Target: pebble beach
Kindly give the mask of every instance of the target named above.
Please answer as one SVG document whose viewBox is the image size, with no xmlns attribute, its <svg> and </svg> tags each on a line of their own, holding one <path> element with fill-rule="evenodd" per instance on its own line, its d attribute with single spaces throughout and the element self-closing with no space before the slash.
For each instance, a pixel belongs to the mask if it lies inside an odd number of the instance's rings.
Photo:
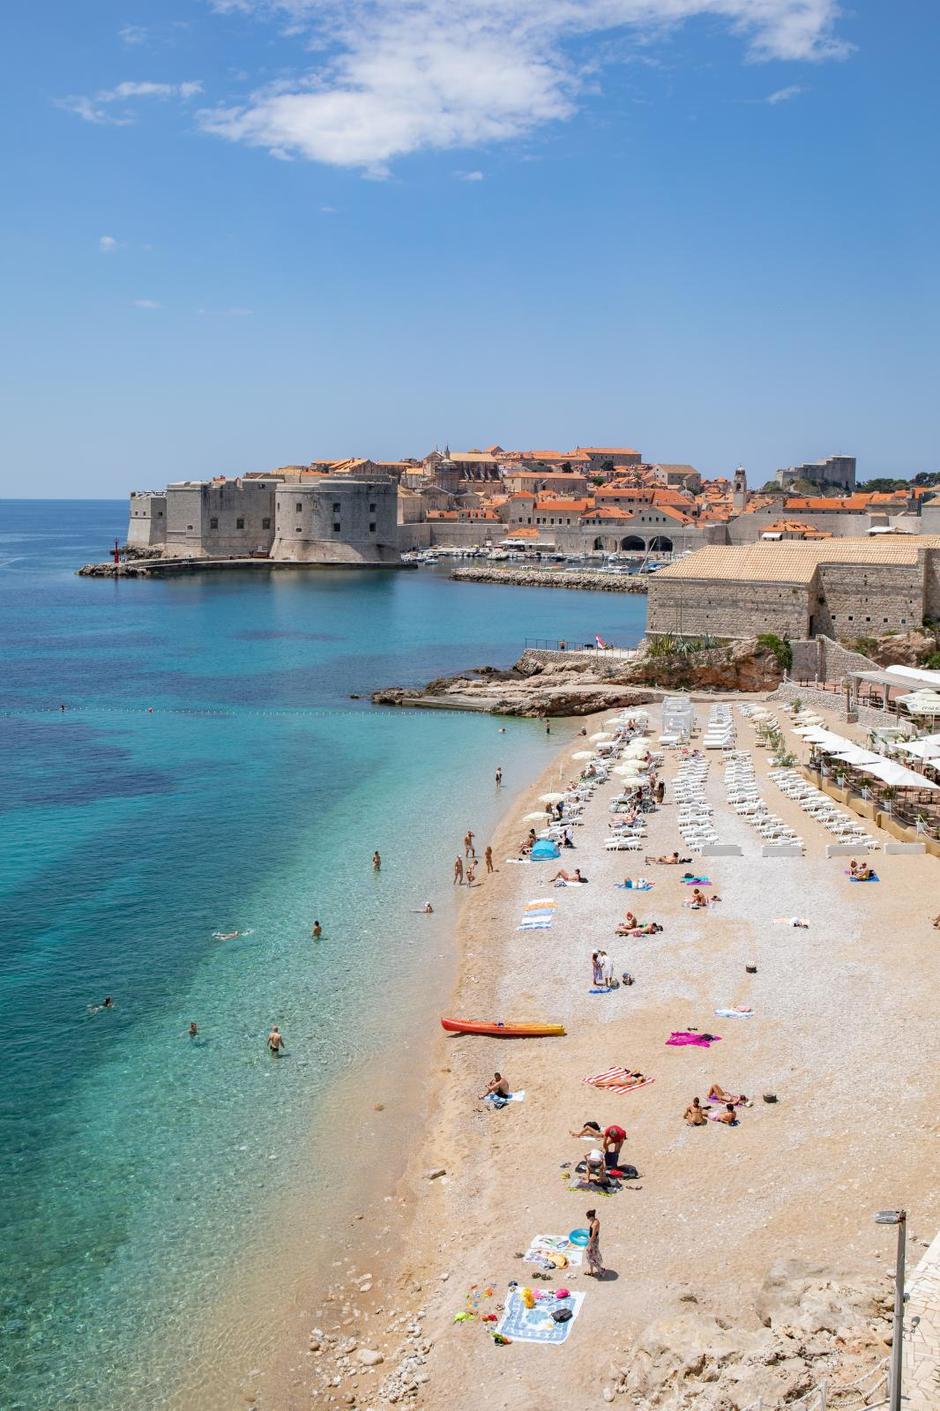
<svg viewBox="0 0 940 1411">
<path fill-rule="evenodd" d="M 937 859 L 922 855 L 867 854 L 881 880 L 865 887 L 849 881 L 846 857 L 825 857 L 830 835 L 775 787 L 752 724 L 735 708 L 736 748 L 751 753 L 762 798 L 805 840 L 803 857 L 764 857 L 752 828 L 727 805 L 721 751 L 710 751 L 706 793 L 722 843 L 739 844 L 743 855 L 701 858 L 682 847 L 673 792 L 679 752 L 666 749 L 659 773 L 666 789 L 640 853 L 604 850 L 616 780 L 598 785 L 558 862 L 512 864 L 543 794 L 579 777 L 576 736 L 515 807 L 492 840 L 497 869 L 464 896 L 457 935 L 461 967 L 450 1014 L 488 1020 L 538 1019 L 565 1024 L 565 1037 L 521 1040 L 442 1034 L 434 1042 L 426 1099 L 427 1122 L 394 1202 L 395 1236 L 369 1264 L 368 1222 L 320 1308 L 306 1348 L 290 1362 L 273 1405 L 477 1407 L 485 1384 L 487 1405 L 736 1407 L 791 1401 L 826 1377 L 839 1386 L 878 1372 L 887 1357 L 893 1246 L 871 1216 L 886 1205 L 908 1208 L 912 1268 L 940 1224 L 935 1172 L 939 1076 L 935 1035 Z M 515 1285 L 549 1293 L 561 1285 L 583 1298 L 562 1345 L 492 1338 Z M 539 1283 L 523 1257 L 534 1237 L 582 1228 L 589 1207 L 597 1207 L 606 1276 L 593 1280 L 576 1261 Z M 568 1134 L 589 1120 L 627 1130 L 621 1161 L 638 1172 L 611 1194 L 572 1190 L 573 1168 L 587 1145 Z M 682 1113 L 713 1082 L 750 1098 L 735 1126 L 687 1126 Z M 591 994 L 591 952 L 600 946 L 636 983 Z M 583 1080 L 618 1065 L 655 1080 L 623 1095 L 587 1086 Z M 526 1099 L 492 1111 L 478 1096 L 497 1069 Z M 701 872 L 722 901 L 703 910 L 689 910 L 682 870 Z M 544 897 L 554 902 L 551 929 L 518 931 L 526 905 Z M 627 907 L 663 931 L 637 938 L 614 935 Z M 719 1035 L 709 1047 L 666 1045 L 674 1030 Z M 689 870 L 644 862 L 679 847 L 695 859 Z M 586 886 L 550 886 L 558 866 L 584 872 Z M 616 884 L 642 876 L 654 883 L 649 891 L 623 891 Z M 651 748 L 659 735 L 656 707 L 648 707 Z M 778 923 L 794 914 L 807 919 L 806 929 Z M 801 747 L 781 714 L 789 745 Z"/>
</svg>

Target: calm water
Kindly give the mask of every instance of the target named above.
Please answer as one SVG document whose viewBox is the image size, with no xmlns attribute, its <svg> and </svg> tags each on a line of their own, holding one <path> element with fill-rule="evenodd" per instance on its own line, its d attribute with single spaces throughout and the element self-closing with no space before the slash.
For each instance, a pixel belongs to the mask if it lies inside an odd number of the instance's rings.
<svg viewBox="0 0 940 1411">
<path fill-rule="evenodd" d="M 434 573 L 218 575 L 163 582 L 80 581 L 72 572 L 127 529 L 123 502 L 0 502 L 0 1028 L 4 1078 L 0 1100 L 0 1404 L 8 1411 L 163 1407 L 185 1356 L 193 1314 L 221 1295 L 279 1196 L 301 1182 L 315 1192 L 320 1152 L 316 1125 L 332 1081 L 350 1067 L 407 1041 L 409 1017 L 440 951 L 440 935 L 409 911 L 431 897 L 448 917 L 451 858 L 468 823 L 483 837 L 513 788 L 526 784 L 558 743 L 535 724 L 447 713 L 382 711 L 348 697 L 381 684 L 416 682 L 469 665 L 512 662 L 527 636 L 588 640 L 594 631 L 627 645 L 643 634 L 644 598 L 457 585 Z M 288 1037 L 289 1059 L 272 1062 L 263 1038 L 275 1020 Z M 501 763 L 508 787 L 498 806 L 491 780 Z M 314 948 L 308 933 L 314 915 L 324 921 L 324 940 Z M 222 943 L 211 933 L 236 929 L 250 934 Z M 375 847 L 385 862 L 377 877 L 368 862 Z M 88 1012 L 108 992 L 113 1011 Z M 184 1035 L 191 1018 L 201 1027 L 195 1044 Z"/>
</svg>

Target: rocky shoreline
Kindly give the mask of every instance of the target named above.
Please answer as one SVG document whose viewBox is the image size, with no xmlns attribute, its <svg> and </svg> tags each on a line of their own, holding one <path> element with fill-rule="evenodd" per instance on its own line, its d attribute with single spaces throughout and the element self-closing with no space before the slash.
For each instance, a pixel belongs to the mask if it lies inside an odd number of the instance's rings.
<svg viewBox="0 0 940 1411">
<path fill-rule="evenodd" d="M 484 667 L 432 681 L 423 687 L 388 687 L 372 692 L 373 704 L 418 708 L 465 710 L 524 717 L 579 716 L 613 708 L 636 706 L 658 699 L 667 690 L 771 691 L 779 684 L 782 672 L 772 653 L 755 642 L 744 642 L 703 651 L 692 658 L 642 654 L 638 658 L 526 651 L 509 671 Z"/>
<path fill-rule="evenodd" d="M 562 588 L 612 592 L 645 594 L 648 590 L 647 579 L 638 576 L 587 570 L 563 569 L 557 570 L 529 567 L 489 567 L 459 567 L 449 575 L 455 581 L 497 584 L 512 586 Z"/>
</svg>

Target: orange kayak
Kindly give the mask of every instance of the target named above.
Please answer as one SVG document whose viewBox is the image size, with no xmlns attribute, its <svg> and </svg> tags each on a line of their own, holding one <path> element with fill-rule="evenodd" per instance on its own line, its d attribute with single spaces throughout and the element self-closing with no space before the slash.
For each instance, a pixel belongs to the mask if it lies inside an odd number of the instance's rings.
<svg viewBox="0 0 940 1411">
<path fill-rule="evenodd" d="M 450 1032 L 499 1037 L 518 1037 L 563 1036 L 566 1032 L 564 1025 L 528 1022 L 490 1022 L 442 1018 L 441 1023 L 443 1028 Z"/>
</svg>

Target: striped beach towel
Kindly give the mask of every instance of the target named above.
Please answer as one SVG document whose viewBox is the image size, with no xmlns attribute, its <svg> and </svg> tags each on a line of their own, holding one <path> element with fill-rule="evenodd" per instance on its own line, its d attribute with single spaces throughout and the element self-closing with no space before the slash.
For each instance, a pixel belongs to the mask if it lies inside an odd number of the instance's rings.
<svg viewBox="0 0 940 1411">
<path fill-rule="evenodd" d="M 625 1094 L 639 1088 L 650 1084 L 655 1080 L 650 1077 L 645 1077 L 641 1080 L 629 1079 L 629 1070 L 622 1067 L 616 1066 L 596 1075 L 582 1079 L 585 1084 L 617 1094 Z"/>
</svg>

